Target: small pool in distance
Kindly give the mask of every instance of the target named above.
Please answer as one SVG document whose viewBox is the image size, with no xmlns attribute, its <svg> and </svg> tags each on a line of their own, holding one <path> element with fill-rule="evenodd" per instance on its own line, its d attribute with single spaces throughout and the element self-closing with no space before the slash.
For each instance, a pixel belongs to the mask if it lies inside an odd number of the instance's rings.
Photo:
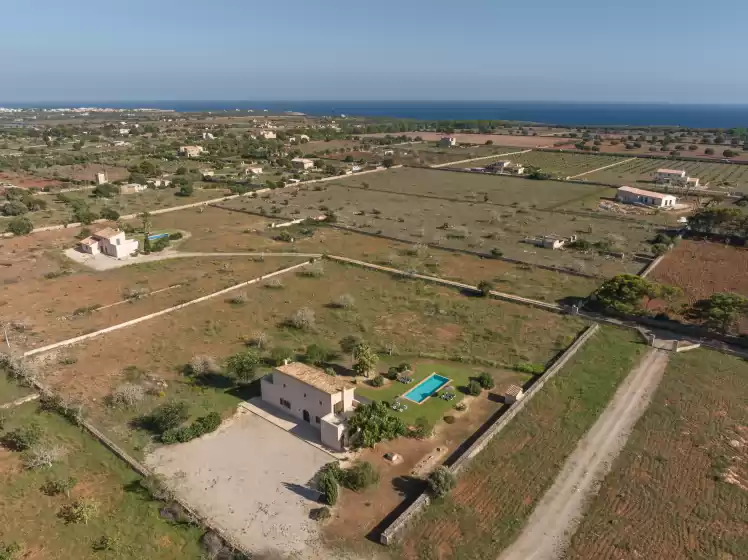
<svg viewBox="0 0 748 560">
<path fill-rule="evenodd" d="M 435 393 L 449 382 L 449 378 L 436 374 L 432 374 L 416 386 L 403 395 L 403 397 L 420 404 Z"/>
</svg>

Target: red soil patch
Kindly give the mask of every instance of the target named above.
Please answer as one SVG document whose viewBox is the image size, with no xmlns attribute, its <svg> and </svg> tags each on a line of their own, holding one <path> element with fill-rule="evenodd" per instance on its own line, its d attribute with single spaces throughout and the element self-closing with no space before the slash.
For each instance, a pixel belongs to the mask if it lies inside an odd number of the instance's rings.
<svg viewBox="0 0 748 560">
<path fill-rule="evenodd" d="M 60 185 L 59 181 L 46 179 L 29 175 L 21 174 L 10 172 L 0 173 L 0 182 L 8 182 L 18 187 L 32 189 L 40 189 L 49 186 L 58 186 Z"/>
</svg>

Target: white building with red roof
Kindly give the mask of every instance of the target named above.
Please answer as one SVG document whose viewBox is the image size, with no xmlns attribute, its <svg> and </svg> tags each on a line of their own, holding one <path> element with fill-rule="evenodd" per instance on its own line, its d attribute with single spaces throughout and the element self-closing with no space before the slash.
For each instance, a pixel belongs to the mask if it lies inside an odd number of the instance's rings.
<svg viewBox="0 0 748 560">
<path fill-rule="evenodd" d="M 80 241 L 78 245 L 79 250 L 92 255 L 103 254 L 119 259 L 126 258 L 138 250 L 138 241 L 133 239 L 127 239 L 124 232 L 120 230 L 108 227 L 94 233 L 90 236 Z"/>
</svg>

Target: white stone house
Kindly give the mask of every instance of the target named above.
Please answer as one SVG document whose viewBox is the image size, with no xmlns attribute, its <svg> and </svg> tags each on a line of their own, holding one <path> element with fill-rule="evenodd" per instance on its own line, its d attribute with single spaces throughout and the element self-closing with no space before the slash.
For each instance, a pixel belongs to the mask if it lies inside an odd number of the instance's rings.
<svg viewBox="0 0 748 560">
<path fill-rule="evenodd" d="M 306 170 L 314 167 L 314 161 L 310 159 L 302 158 L 294 158 L 291 162 L 293 168 L 298 169 Z"/>
<path fill-rule="evenodd" d="M 259 136 L 267 140 L 272 139 L 276 139 L 276 133 L 273 131 L 268 130 L 264 130 L 259 133 Z"/>
<path fill-rule="evenodd" d="M 206 150 L 201 146 L 181 146 L 178 151 L 178 154 L 189 158 L 198 157 Z"/>
<path fill-rule="evenodd" d="M 457 145 L 457 141 L 455 137 L 454 137 L 448 136 L 450 137 L 442 137 L 439 141 L 439 146 L 442 147 L 453 147 Z"/>
<path fill-rule="evenodd" d="M 347 443 L 346 420 L 355 407 L 354 388 L 346 382 L 328 374 L 318 368 L 294 361 L 280 366 L 261 379 L 261 390 L 262 400 L 297 418 L 319 430 L 322 443 L 334 450 L 343 450 Z"/>
<path fill-rule="evenodd" d="M 133 239 L 126 239 L 124 231 L 112 228 L 105 228 L 80 241 L 79 248 L 82 252 L 93 255 L 100 254 L 104 254 L 119 259 L 127 258 L 138 249 L 138 241 Z"/>
<path fill-rule="evenodd" d="M 245 174 L 248 174 L 259 175 L 263 173 L 263 168 L 259 166 L 249 166 L 245 168 Z"/>
<path fill-rule="evenodd" d="M 106 172 L 99 172 L 95 174 L 95 181 L 97 185 L 105 184 L 108 183 L 108 178 Z"/>
<path fill-rule="evenodd" d="M 667 185 L 684 187 L 688 186 L 696 189 L 699 185 L 699 179 L 689 177 L 685 170 L 662 169 L 658 169 L 655 174 L 655 183 L 662 185 Z"/>
<path fill-rule="evenodd" d="M 136 183 L 129 183 L 121 186 L 120 189 L 120 194 L 133 194 L 145 191 L 148 187 L 148 185 L 144 185 Z"/>
<path fill-rule="evenodd" d="M 518 163 L 514 163 L 507 160 L 498 161 L 486 166 L 486 169 L 492 172 L 497 173 L 506 173 L 519 175 L 523 173 L 525 169 L 523 165 Z"/>
<path fill-rule="evenodd" d="M 623 186 L 618 189 L 616 195 L 616 199 L 621 202 L 629 204 L 640 204 L 664 208 L 672 208 L 676 206 L 677 198 L 672 195 L 649 191 L 627 186 Z"/>
</svg>

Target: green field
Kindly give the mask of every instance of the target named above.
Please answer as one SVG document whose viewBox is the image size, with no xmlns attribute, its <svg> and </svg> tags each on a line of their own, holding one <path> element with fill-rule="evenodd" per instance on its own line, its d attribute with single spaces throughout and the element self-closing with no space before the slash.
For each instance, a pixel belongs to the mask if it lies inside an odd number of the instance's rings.
<svg viewBox="0 0 748 560">
<path fill-rule="evenodd" d="M 620 165 L 584 176 L 584 180 L 615 184 L 628 185 L 638 184 L 642 188 L 652 184 L 654 172 L 661 168 L 685 170 L 689 176 L 698 177 L 702 185 L 707 184 L 710 188 L 727 187 L 740 189 L 748 185 L 748 165 L 706 162 L 681 161 L 666 159 L 647 159 L 639 158 Z"/>
<path fill-rule="evenodd" d="M 159 511 L 165 504 L 151 500 L 139 483 L 139 477 L 102 445 L 55 413 L 39 412 L 36 404 L 30 403 L 5 412 L 4 433 L 34 422 L 41 426 L 46 444 L 61 447 L 64 455 L 50 468 L 30 470 L 22 466 L 22 453 L 0 449 L 0 540 L 6 544 L 17 543 L 23 549 L 20 558 L 40 558 L 60 560 L 109 558 L 120 560 L 162 559 L 169 560 L 202 557 L 198 541 L 203 530 L 189 524 L 169 522 L 160 517 Z M 87 523 L 69 523 L 60 517 L 61 510 L 76 499 L 83 499 L 95 504 L 96 512 Z M 48 480 L 72 477 L 77 481 L 70 494 L 47 495 L 42 488 Z M 111 550 L 97 551 L 94 544 L 103 537 L 110 538 Z"/>
<path fill-rule="evenodd" d="M 527 153 L 512 155 L 505 158 L 510 161 L 538 168 L 555 176 L 564 178 L 582 173 L 621 161 L 625 161 L 625 158 L 613 156 L 599 156 L 587 154 L 532 151 Z M 463 164 L 459 167 L 484 166 L 490 164 L 491 160 Z"/>
</svg>

